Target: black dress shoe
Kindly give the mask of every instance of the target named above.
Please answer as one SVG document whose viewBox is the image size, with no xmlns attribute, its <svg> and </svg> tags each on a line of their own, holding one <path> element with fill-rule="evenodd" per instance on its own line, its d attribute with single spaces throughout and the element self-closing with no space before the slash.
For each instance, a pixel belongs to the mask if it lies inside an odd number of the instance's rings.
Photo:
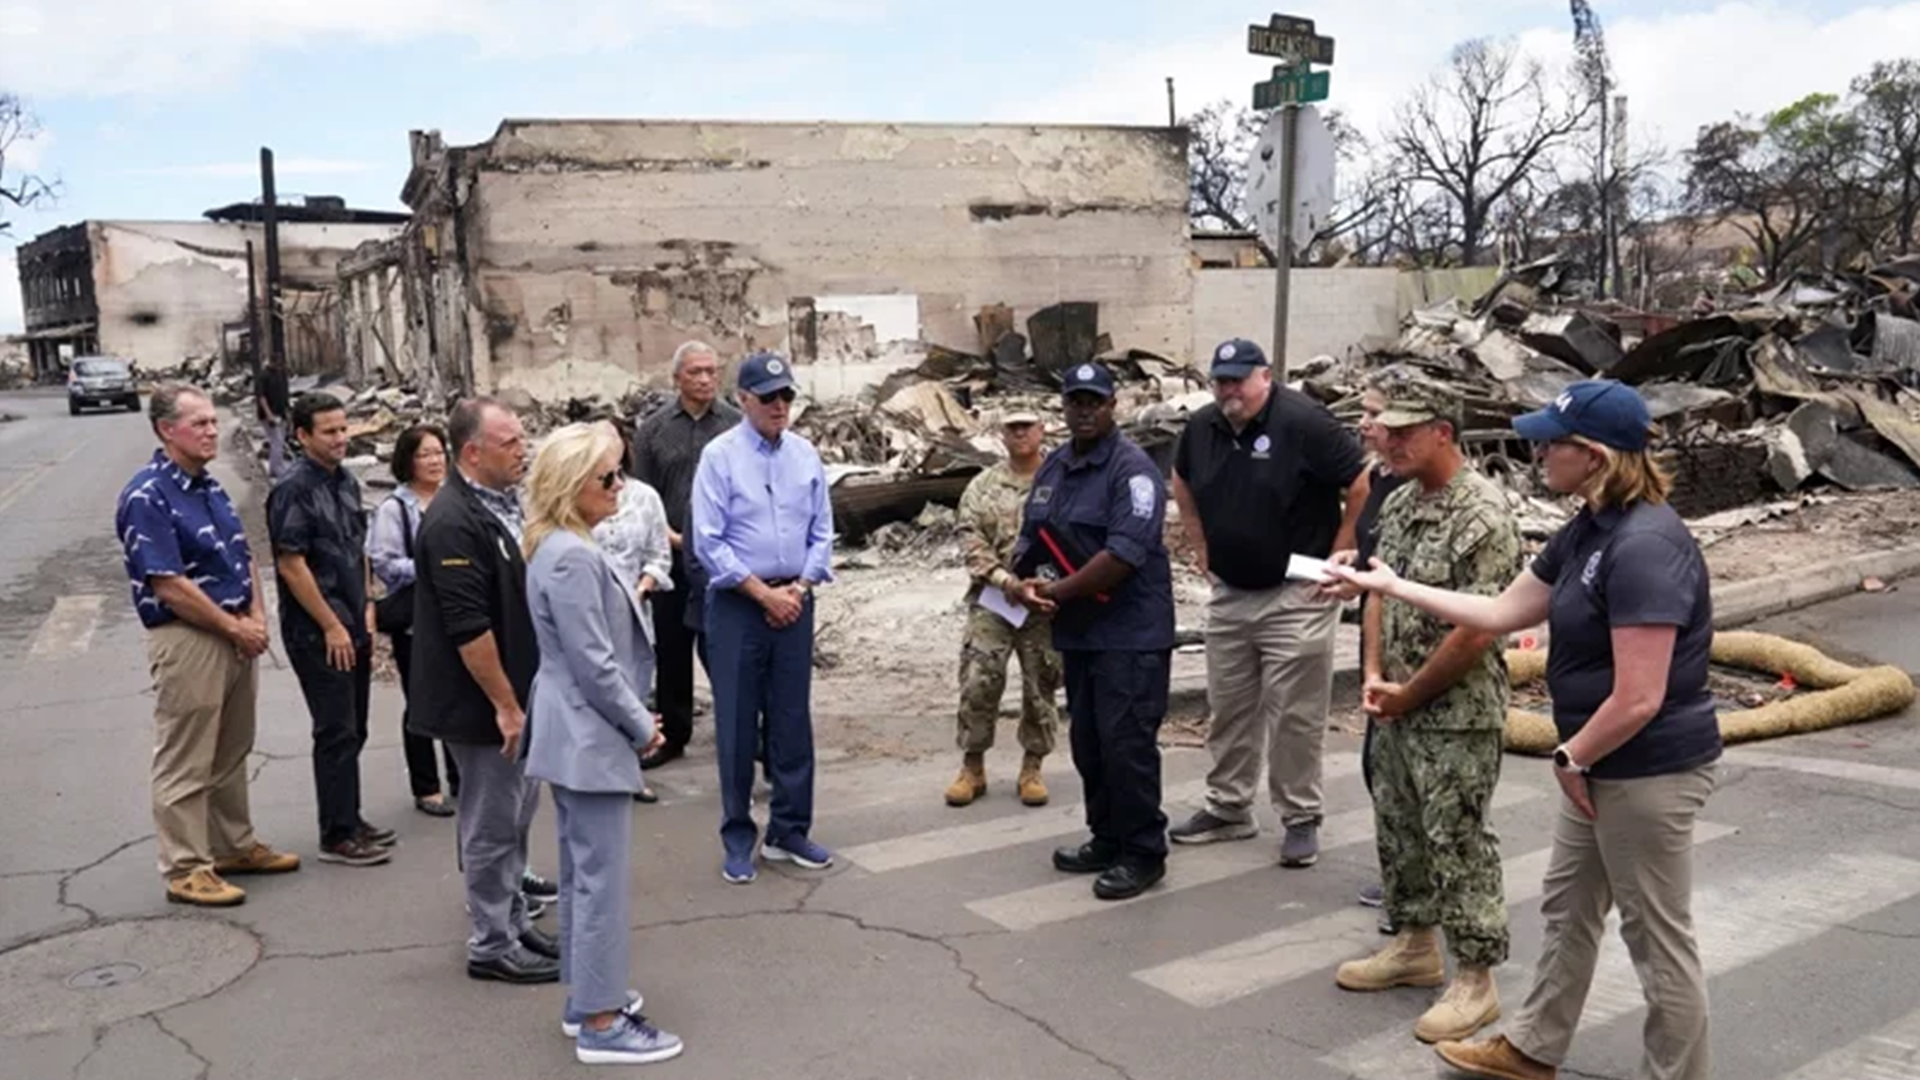
<svg viewBox="0 0 1920 1080">
<path fill-rule="evenodd" d="M 641 760 L 641 767 L 645 770 L 653 770 L 685 756 L 685 747 L 670 743 L 666 743 L 649 754 L 645 755 Z"/>
<path fill-rule="evenodd" d="M 1139 896 L 1165 877 L 1165 863 L 1156 863 L 1141 865 L 1130 863 L 1120 863 L 1102 873 L 1095 881 L 1093 891 L 1096 898 L 1103 900 L 1124 900 Z"/>
<path fill-rule="evenodd" d="M 1118 860 L 1117 851 L 1096 841 L 1090 841 L 1077 847 L 1056 849 L 1052 858 L 1054 867 L 1058 870 L 1069 873 L 1099 873 L 1115 866 Z"/>
<path fill-rule="evenodd" d="M 489 961 L 468 961 L 467 970 L 470 977 L 477 980 L 502 982 L 523 985 L 559 982 L 560 967 L 557 960 L 534 954 L 523 948 L 517 948 L 500 957 Z"/>
<path fill-rule="evenodd" d="M 528 951 L 543 957 L 557 961 L 560 957 L 560 944 L 554 937 L 535 927 L 530 927 L 519 939 L 520 944 Z"/>
</svg>

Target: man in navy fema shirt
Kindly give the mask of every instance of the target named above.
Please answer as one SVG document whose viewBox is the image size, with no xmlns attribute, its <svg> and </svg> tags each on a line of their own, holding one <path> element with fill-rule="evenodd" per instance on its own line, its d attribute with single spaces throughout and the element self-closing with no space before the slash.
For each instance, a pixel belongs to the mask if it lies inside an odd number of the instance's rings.
<svg viewBox="0 0 1920 1080">
<path fill-rule="evenodd" d="M 215 408 L 202 391 L 170 383 L 153 392 L 148 414 L 162 446 L 120 493 L 115 521 L 136 610 L 148 632 L 148 654 L 156 690 L 152 801 L 160 868 L 170 902 L 202 906 L 230 906 L 243 902 L 246 894 L 224 876 L 293 871 L 300 861 L 257 840 L 251 823 L 246 762 L 254 745 L 257 685 L 256 658 L 266 651 L 269 639 L 257 571 L 240 521 L 227 494 L 206 469 L 219 450 Z"/>
<path fill-rule="evenodd" d="M 1156 735 L 1166 713 L 1175 622 L 1169 560 L 1164 541 L 1165 485 L 1160 471 L 1140 447 L 1115 429 L 1114 377 L 1103 365 L 1090 363 L 1068 369 L 1063 382 L 1064 406 L 1072 440 L 1049 455 L 1034 478 L 1013 558 L 1013 571 L 1023 579 L 1022 600 L 1031 609 L 1053 614 L 1053 641 L 1063 660 L 1073 760 L 1083 782 L 1091 841 L 1054 852 L 1053 865 L 1063 872 L 1099 874 L 1092 890 L 1099 899 L 1120 900 L 1139 895 L 1165 877 L 1167 819 L 1161 809 L 1161 759 Z"/>
</svg>

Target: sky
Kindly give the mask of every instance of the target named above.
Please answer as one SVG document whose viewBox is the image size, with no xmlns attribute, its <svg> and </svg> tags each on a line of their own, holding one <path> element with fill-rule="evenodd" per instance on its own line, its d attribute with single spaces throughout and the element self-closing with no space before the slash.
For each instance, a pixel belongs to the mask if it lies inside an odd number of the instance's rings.
<svg viewBox="0 0 1920 1080">
<path fill-rule="evenodd" d="M 7 152 L 6 173 L 26 167 L 61 184 L 58 203 L 13 215 L 13 238 L 0 238 L 0 334 L 22 328 L 12 243 L 82 219 L 198 219 L 205 209 L 258 197 L 258 149 L 275 149 L 281 194 L 338 194 L 360 207 L 399 209 L 411 130 L 438 128 L 453 145 L 484 141 L 504 117 L 1031 122 L 1165 124 L 1169 75 L 1182 115 L 1221 98 L 1245 103 L 1274 61 L 1245 53 L 1246 24 L 1265 21 L 1272 10 L 1219 0 L 1069 0 L 951 4 L 878 0 L 0 0 L 0 90 L 22 94 L 44 127 L 40 138 Z M 1636 139 L 1684 146 L 1703 122 L 1778 108 L 1816 90 L 1838 93 L 1876 61 L 1920 54 L 1920 0 L 1595 0 Z M 1549 62 L 1564 62 L 1572 42 L 1567 5 L 1559 0 L 1302 0 L 1286 13 L 1309 18 L 1337 41 L 1330 102 L 1371 133 L 1390 120 L 1395 103 L 1431 75 L 1459 40 L 1509 36 Z"/>
</svg>

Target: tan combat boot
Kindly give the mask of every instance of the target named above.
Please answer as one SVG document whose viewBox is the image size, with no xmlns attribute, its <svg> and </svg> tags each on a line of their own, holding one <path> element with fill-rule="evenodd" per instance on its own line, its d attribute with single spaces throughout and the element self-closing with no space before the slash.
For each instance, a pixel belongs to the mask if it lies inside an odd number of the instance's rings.
<svg viewBox="0 0 1920 1080">
<path fill-rule="evenodd" d="M 1497 987 L 1487 967 L 1461 966 L 1441 997 L 1416 1023 L 1414 1033 L 1418 1040 L 1428 1043 L 1463 1040 L 1501 1016 Z"/>
<path fill-rule="evenodd" d="M 167 898 L 169 902 L 198 906 L 213 907 L 235 906 L 244 902 L 246 895 L 244 891 L 224 881 L 212 870 L 202 869 L 178 878 L 170 879 L 167 884 Z"/>
<path fill-rule="evenodd" d="M 1397 987 L 1436 987 L 1445 983 L 1445 965 L 1434 927 L 1404 929 L 1382 950 L 1370 957 L 1345 963 L 1336 970 L 1336 982 L 1342 989 L 1365 992 L 1379 991 Z"/>
<path fill-rule="evenodd" d="M 1018 778 L 1018 793 L 1022 804 L 1031 807 L 1045 806 L 1050 798 L 1042 776 L 1041 765 L 1043 758 L 1039 755 L 1029 753 L 1025 756 Z"/>
<path fill-rule="evenodd" d="M 1516 1049 L 1503 1034 L 1477 1043 L 1441 1042 L 1435 1048 L 1438 1055 L 1450 1066 L 1468 1076 L 1488 1080 L 1557 1080 L 1558 1068 L 1534 1060 Z"/>
<path fill-rule="evenodd" d="M 945 791 L 945 801 L 950 807 L 965 807 L 985 794 L 987 785 L 984 769 L 983 754 L 965 754 L 962 770 Z"/>
</svg>

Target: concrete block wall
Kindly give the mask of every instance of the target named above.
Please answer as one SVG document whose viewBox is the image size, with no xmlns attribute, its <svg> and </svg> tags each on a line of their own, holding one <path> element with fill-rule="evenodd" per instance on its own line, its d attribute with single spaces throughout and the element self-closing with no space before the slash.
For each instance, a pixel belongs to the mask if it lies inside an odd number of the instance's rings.
<svg viewBox="0 0 1920 1080">
<path fill-rule="evenodd" d="M 1348 349 L 1361 347 L 1369 338 L 1395 338 L 1400 334 L 1399 272 L 1394 269 L 1299 269 L 1292 271 L 1287 343 L 1289 364 L 1298 365 L 1320 355 L 1343 356 Z M 1201 368 L 1219 342 L 1236 337 L 1251 339 L 1272 355 L 1274 296 L 1274 273 L 1270 270 L 1196 270 L 1194 274 L 1192 358 Z"/>
</svg>

